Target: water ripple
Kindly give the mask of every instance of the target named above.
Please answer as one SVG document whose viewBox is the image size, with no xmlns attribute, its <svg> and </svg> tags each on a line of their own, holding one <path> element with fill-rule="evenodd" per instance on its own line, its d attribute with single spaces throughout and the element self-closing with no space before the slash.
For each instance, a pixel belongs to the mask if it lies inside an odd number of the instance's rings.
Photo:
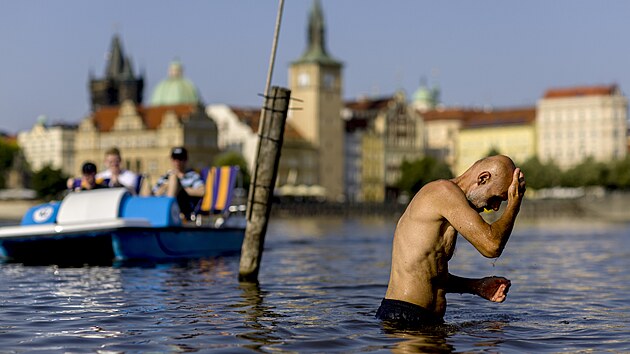
<svg viewBox="0 0 630 354">
<path fill-rule="evenodd" d="M 512 280 L 513 286 L 505 303 L 493 304 L 469 295 L 449 294 L 446 325 L 412 331 L 403 331 L 389 328 L 375 319 L 374 314 L 385 292 L 389 271 L 392 232 L 396 221 L 353 220 L 287 219 L 274 221 L 269 228 L 259 284 L 237 283 L 238 258 L 231 257 L 194 261 L 183 264 L 147 265 L 140 267 L 86 267 L 82 268 L 30 267 L 14 264 L 0 264 L 0 338 L 3 352 L 95 352 L 106 353 L 239 352 L 248 351 L 265 353 L 450 352 L 628 352 L 630 347 L 627 335 L 630 331 L 630 225 L 573 230 L 537 226 L 518 230 L 510 241 L 503 256 L 495 261 L 485 259 L 461 238 L 450 266 L 452 272 L 462 276 L 504 275 Z"/>
</svg>

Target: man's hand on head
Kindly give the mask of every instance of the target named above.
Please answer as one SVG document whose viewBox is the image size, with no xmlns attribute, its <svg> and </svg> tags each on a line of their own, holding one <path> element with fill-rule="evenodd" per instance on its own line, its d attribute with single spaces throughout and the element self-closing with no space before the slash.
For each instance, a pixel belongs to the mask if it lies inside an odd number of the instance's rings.
<svg viewBox="0 0 630 354">
<path fill-rule="evenodd" d="M 510 186 L 508 189 L 508 201 L 520 201 L 525 193 L 526 188 L 526 184 L 524 175 L 520 168 L 516 168 L 513 173 L 513 178 Z"/>
</svg>

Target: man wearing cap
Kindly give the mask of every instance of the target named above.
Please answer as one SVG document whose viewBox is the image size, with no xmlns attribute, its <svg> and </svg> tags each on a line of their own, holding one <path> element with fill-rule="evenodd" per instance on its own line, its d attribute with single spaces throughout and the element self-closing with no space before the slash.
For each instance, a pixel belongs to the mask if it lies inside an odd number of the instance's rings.
<svg viewBox="0 0 630 354">
<path fill-rule="evenodd" d="M 188 156 L 187 150 L 183 147 L 174 147 L 171 151 L 171 162 L 173 168 L 164 175 L 160 177 L 152 190 L 153 195 L 165 195 L 177 198 L 178 203 L 181 211 L 188 219 L 194 208 L 194 204 L 203 196 L 205 190 L 203 181 L 198 173 L 193 170 L 186 167 Z"/>
<path fill-rule="evenodd" d="M 68 179 L 67 184 L 68 189 L 72 191 L 92 190 L 93 189 L 107 188 L 107 186 L 101 182 L 103 181 L 96 178 L 97 169 L 95 164 L 91 162 L 85 162 L 82 166 L 82 174 L 81 178 L 72 178 Z"/>
</svg>

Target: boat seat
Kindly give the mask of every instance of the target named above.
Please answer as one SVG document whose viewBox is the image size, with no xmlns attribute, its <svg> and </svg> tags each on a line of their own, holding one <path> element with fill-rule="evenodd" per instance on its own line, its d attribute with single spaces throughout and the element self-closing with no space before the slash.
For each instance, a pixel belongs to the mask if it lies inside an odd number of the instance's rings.
<svg viewBox="0 0 630 354">
<path fill-rule="evenodd" d="M 219 167 L 213 167 L 207 168 L 202 171 L 202 177 L 205 182 L 205 190 L 204 195 L 200 202 L 195 209 L 194 214 L 217 214 L 224 213 L 230 206 L 235 186 L 236 180 L 239 170 L 239 166 L 223 166 Z"/>
<path fill-rule="evenodd" d="M 120 214 L 120 208 L 123 198 L 130 193 L 124 188 L 106 188 L 104 189 L 99 189 L 68 194 L 61 203 L 57 216 L 57 223 L 60 224 L 84 222 L 93 222 L 107 220 L 112 220 L 118 218 Z"/>
</svg>

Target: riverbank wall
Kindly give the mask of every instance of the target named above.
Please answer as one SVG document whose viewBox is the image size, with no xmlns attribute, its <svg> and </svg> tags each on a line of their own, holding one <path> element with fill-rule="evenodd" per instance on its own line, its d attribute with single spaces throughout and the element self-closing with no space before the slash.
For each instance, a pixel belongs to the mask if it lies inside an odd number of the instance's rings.
<svg viewBox="0 0 630 354">
<path fill-rule="evenodd" d="M 609 192 L 603 195 L 564 199 L 540 199 L 526 198 L 523 202 L 519 215 L 519 220 L 532 220 L 567 219 L 576 218 L 609 222 L 630 222 L 630 192 Z M 272 216 L 281 217 L 325 216 L 346 217 L 377 216 L 391 217 L 397 219 L 405 210 L 406 204 L 360 203 L 340 203 L 282 201 L 273 203 Z M 0 222 L 9 223 L 17 223 L 28 209 L 43 202 L 36 200 L 0 200 Z M 492 220 L 492 214 L 486 218 Z M 495 214 L 500 215 L 501 211 Z"/>
<path fill-rule="evenodd" d="M 592 196 L 583 196 L 578 198 L 554 199 L 535 199 L 526 197 L 521 206 L 519 220 L 525 219 L 531 220 L 569 219 L 574 218 L 589 219 L 607 222 L 630 222 L 630 192 L 610 192 L 602 195 Z M 362 216 L 371 216 L 400 217 L 406 208 L 406 204 L 332 203 L 312 203 L 280 201 L 272 206 L 272 215 L 281 217 L 302 216 L 339 216 L 343 217 Z M 495 217 L 487 215 L 486 219 L 492 221 Z M 496 215 L 501 215 L 501 209 Z M 506 207 L 504 202 L 502 207 Z"/>
</svg>

